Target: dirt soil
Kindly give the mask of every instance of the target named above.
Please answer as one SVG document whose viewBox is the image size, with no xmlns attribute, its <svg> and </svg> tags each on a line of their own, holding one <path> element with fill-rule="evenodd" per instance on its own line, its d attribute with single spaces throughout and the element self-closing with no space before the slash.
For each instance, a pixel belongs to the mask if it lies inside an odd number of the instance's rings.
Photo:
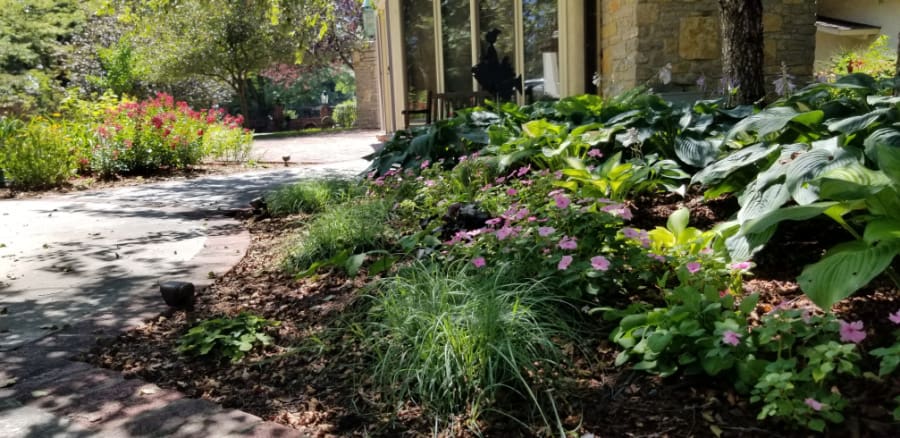
<svg viewBox="0 0 900 438">
<path fill-rule="evenodd" d="M 245 219 L 253 240 L 246 256 L 234 269 L 201 294 L 193 312 L 172 312 L 99 346 L 83 359 L 168 388 L 175 388 L 192 397 L 201 397 L 322 436 L 432 436 L 433 425 L 416 405 L 386 406 L 366 375 L 367 357 L 354 333 L 354 320 L 365 308 L 364 277 L 353 279 L 327 274 L 298 281 L 281 273 L 277 267 L 293 233 L 307 217 Z M 745 437 L 816 436 L 803 430 L 785 430 L 782 425 L 756 420 L 757 408 L 730 389 L 730 384 L 706 377 L 683 377 L 662 379 L 613 365 L 617 348 L 601 338 L 590 345 L 586 353 L 573 354 L 568 404 L 559 411 L 574 413 L 562 421 L 570 431 L 601 437 Z M 745 289 L 762 293 L 757 312 L 768 312 L 778 306 L 809 307 L 793 280 L 810 258 L 832 245 L 834 229 L 805 224 L 780 230 L 772 245 L 760 256 L 755 278 L 746 283 Z M 270 331 L 275 345 L 254 352 L 237 365 L 224 361 L 187 359 L 176 353 L 177 339 L 199 320 L 246 311 L 284 322 Z M 897 425 L 890 422 L 890 399 L 900 393 L 900 381 L 897 377 L 880 382 L 860 378 L 852 384 L 844 427 L 834 430 L 831 436 L 866 437 L 896 436 Z M 834 309 L 849 320 L 864 319 L 869 335 L 863 345 L 892 333 L 886 316 L 900 307 L 898 291 L 881 281 Z M 683 202 L 678 198 L 666 198 L 654 205 L 640 199 L 633 204 L 643 227 L 664 225 L 666 216 Z M 723 219 L 724 212 L 733 211 L 733 200 L 723 199 L 705 205 L 695 200 L 687 201 L 702 226 Z M 526 431 L 500 416 L 481 423 L 485 436 L 530 436 Z M 459 423 L 440 436 L 472 436 Z M 877 364 L 864 364 L 865 371 L 877 371 Z M 535 425 L 532 430 L 554 434 Z M 798 258 L 784 260 L 786 253 Z"/>
</svg>

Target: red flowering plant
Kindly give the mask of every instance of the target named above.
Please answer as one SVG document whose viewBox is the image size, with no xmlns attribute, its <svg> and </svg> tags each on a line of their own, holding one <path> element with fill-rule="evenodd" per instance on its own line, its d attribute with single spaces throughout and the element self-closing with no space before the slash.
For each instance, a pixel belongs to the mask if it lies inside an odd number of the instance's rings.
<svg viewBox="0 0 900 438">
<path fill-rule="evenodd" d="M 223 149 L 247 149 L 253 139 L 241 129 L 242 116 L 235 117 L 225 114 L 223 110 L 194 110 L 186 102 L 174 100 L 172 96 L 160 92 L 155 98 L 139 102 L 125 101 L 108 110 L 105 118 L 96 130 L 97 141 L 91 151 L 89 159 L 91 170 L 107 176 L 117 173 L 151 171 L 163 168 L 184 168 L 198 164 L 205 156 L 221 155 Z"/>
</svg>

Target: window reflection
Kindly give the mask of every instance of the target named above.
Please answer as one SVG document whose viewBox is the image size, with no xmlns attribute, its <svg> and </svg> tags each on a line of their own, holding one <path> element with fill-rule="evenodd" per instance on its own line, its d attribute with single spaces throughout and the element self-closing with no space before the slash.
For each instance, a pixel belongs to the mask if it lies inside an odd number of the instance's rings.
<svg viewBox="0 0 900 438">
<path fill-rule="evenodd" d="M 407 91 L 406 102 L 406 108 L 418 108 L 425 106 L 427 90 L 436 90 L 437 80 L 435 61 L 434 21 L 433 0 L 405 0 L 401 2 L 402 8 L 402 27 L 403 33 Z"/>
</svg>

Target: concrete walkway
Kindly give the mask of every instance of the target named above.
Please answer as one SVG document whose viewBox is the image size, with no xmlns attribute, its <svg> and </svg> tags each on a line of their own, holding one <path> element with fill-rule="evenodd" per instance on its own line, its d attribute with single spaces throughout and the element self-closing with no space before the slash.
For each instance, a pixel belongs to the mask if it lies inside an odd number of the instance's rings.
<svg viewBox="0 0 900 438">
<path fill-rule="evenodd" d="M 170 279 L 187 280 L 204 287 L 239 261 L 249 244 L 248 233 L 225 213 L 246 206 L 249 200 L 275 187 L 306 177 L 360 174 L 368 163 L 360 158 L 372 151 L 375 132 L 361 132 L 294 139 L 260 140 L 254 146 L 255 156 L 281 159 L 282 154 L 291 156 L 291 167 L 274 167 L 268 170 L 90 192 L 41 199 L 0 201 L 0 437 L 112 436 L 301 436 L 300 432 L 282 428 L 245 413 L 222 409 L 208 401 L 185 399 L 179 394 L 68 359 L 90 348 L 99 337 L 112 336 L 166 310 L 158 294 L 158 282 Z"/>
</svg>

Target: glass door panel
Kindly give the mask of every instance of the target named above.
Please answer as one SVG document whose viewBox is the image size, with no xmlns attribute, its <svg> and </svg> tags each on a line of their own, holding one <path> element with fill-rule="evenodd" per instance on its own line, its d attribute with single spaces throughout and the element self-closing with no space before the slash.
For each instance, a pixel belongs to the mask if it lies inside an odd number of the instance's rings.
<svg viewBox="0 0 900 438">
<path fill-rule="evenodd" d="M 487 45 L 485 37 L 488 32 L 497 29 L 500 33 L 495 44 L 495 48 L 501 62 L 508 57 L 510 65 L 515 66 L 517 58 L 516 54 L 515 31 L 515 24 L 514 13 L 516 1 L 512 0 L 496 0 L 492 1 L 482 1 L 478 2 L 479 20 L 480 33 L 479 38 L 481 45 L 481 51 L 478 53 L 483 53 Z"/>
<path fill-rule="evenodd" d="M 525 89 L 526 103 L 531 103 L 544 97 L 555 98 L 559 96 L 558 42 L 557 34 L 558 24 L 558 9 L 557 0 L 523 0 L 524 70 Z"/>
<path fill-rule="evenodd" d="M 424 108 L 429 90 L 433 91 L 437 89 L 436 57 L 433 0 L 402 0 L 401 9 L 406 88 L 406 109 Z"/>
<path fill-rule="evenodd" d="M 441 0 L 442 39 L 444 78 L 444 92 L 463 92 L 472 91 L 473 86 L 471 69 L 472 65 L 472 51 L 470 17 L 470 0 Z"/>
</svg>

